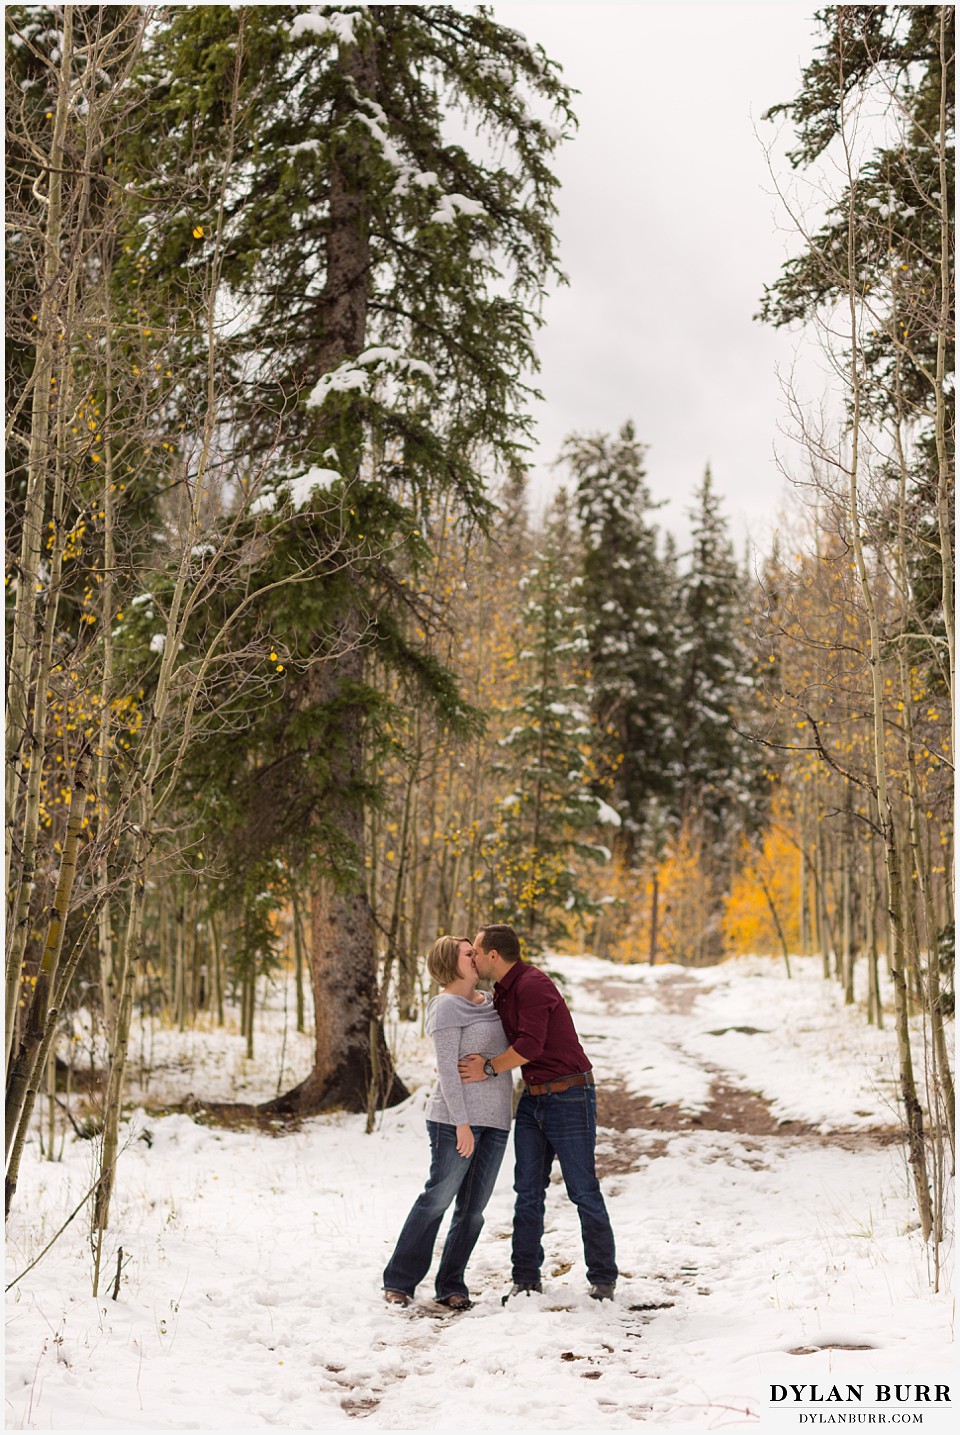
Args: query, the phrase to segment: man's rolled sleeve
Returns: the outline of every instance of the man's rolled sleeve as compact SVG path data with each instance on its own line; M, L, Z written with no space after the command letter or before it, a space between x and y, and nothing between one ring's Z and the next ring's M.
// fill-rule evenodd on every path
M529 994L525 992L521 1010L517 1016L518 1031L511 1043L515 1051L529 1062L535 1060L543 1051L546 1041L550 1014L557 1002L556 990L534 988Z

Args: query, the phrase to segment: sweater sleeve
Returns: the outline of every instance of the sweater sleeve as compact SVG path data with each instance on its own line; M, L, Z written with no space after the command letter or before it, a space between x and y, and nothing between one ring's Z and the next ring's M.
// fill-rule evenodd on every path
M457 1066L459 1055L460 1027L450 1026L434 1031L433 1038L437 1059L438 1075L441 1093L454 1125L469 1124L462 1084Z

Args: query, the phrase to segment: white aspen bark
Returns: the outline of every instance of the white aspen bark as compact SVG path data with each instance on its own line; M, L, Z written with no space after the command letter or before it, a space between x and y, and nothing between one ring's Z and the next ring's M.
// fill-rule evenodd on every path
M49 1163L55 1160L56 1124L56 1052L54 1043L51 1042L45 1063L46 1073L47 1119L47 1142L46 1159Z
M116 1019L113 958L112 914L109 892L109 852L105 837L109 819L107 808L109 785L114 649L112 630L114 618L116 557L115 553L114 446L112 429L113 393L112 333L109 286L105 284L105 357L104 478L102 505L104 528L104 546L101 606L102 667L97 761L95 781L98 804L98 838L103 849L96 877L105 896L100 916L98 938L101 996L108 1047L112 1045Z
M916 749L913 732L911 677L903 643L898 646L898 669L902 702L906 761L909 843L924 918L925 942L916 941L918 966L922 946L926 953L925 1014L930 1024L934 1099L929 1104L932 1112L938 1099L951 1151L955 1156L955 1089L944 1027L937 940L938 930L926 851L921 832L921 798L916 767ZM898 529L895 559L898 582L905 609L909 603L909 576L907 570L907 464L899 415L902 410L898 363L895 373L895 393L898 411L895 435L899 474Z
M119 1150L119 1122L135 991L137 956L142 950L143 919L145 899L145 876L153 819L149 804L149 796L145 793L139 811L140 820L136 848L134 878L120 964L115 1037L109 1066L102 1135L99 1156L99 1179L97 1184L92 1224L95 1254L93 1296L97 1297L104 1232L107 1226Z
M917 1095L910 1042L904 960L904 923L901 872L893 810L889 796L885 740L881 634L878 614L864 551L860 514L859 471L862 403L857 296L856 177L852 160L846 114L841 110L840 135L845 156L848 191L846 274L850 336L851 449L848 474L848 511L851 543L869 628L869 662L873 708L874 761L879 824L883 837L888 889L890 961L894 987L900 1085L908 1136L909 1156L924 1241L931 1237L932 1213L923 1130L923 1114Z
M875 1024L879 1028L883 1028L883 1013L879 979L879 955L878 951L876 911L878 896L874 853L871 845L868 852L867 923L868 989L868 1024Z
M166 772L166 785L158 798L154 798L164 752L164 736L184 626L189 610L187 588L192 552L196 540L218 420L216 307L222 264L225 192L233 158L240 70L243 59L243 22L241 18L237 45L230 116L216 221L214 252L204 314L207 345L206 398L203 429L186 530L182 537L176 578L165 625L160 667L145 738L146 762L137 779L138 806L141 816L136 846L135 875L117 987L120 992L105 1102L100 1171L93 1222L98 1254L108 1221L118 1152L124 1076L136 977L136 953L141 952L146 873L152 850L154 828L158 812L174 791L179 768ZM185 716L180 761L188 738L189 718Z
M952 719L954 710L955 657L954 571L953 548L954 536L950 516L949 490L951 477L946 437L947 424L945 398L947 336L949 331L953 290L950 260L951 222L948 204L949 184L947 170L947 97L951 82L950 66L953 60L946 55L946 30L948 7L940 6L939 44L941 81L940 86L938 150L940 253L940 310L937 334L935 387L935 435L938 465L937 513L941 555L942 603L949 664L949 691ZM953 721L949 724L951 764L953 760L952 734Z
M18 1051L12 1065L7 1087L5 1113L5 1150L8 1161L17 1135L22 1132L22 1121L28 1090L34 1082L40 1049L50 1016L57 972L79 859L80 833L87 801L87 781L90 763L89 752L82 750L73 778L70 808L55 896L49 918L46 937L35 986ZM12 1197L8 1168L7 1191L7 1211Z
M850 1005L854 1004L854 961L853 938L852 885L852 864L853 860L852 835L850 828L850 794L848 790L847 799L847 812L844 830L842 870L842 903L843 907L842 926L842 968L845 1004Z
M92 931L96 923L97 908L93 912L84 925L68 957L61 967L58 977L52 1005L48 1011L45 1026L35 1064L35 1072L42 1071L55 1036L56 1024L67 993ZM22 1112L6 1170L6 1210L8 1214L17 1185L20 1163L38 1091L38 1082L33 1078L28 1083Z
M63 176L65 168L65 139L69 115L73 49L73 7L65 6L59 75L49 155L49 178L44 235L44 257L39 304L25 504L7 691L5 801L6 840L5 859L5 890L10 890L13 825L22 776L28 733L29 698L36 636L36 615L49 465L49 425L51 381L54 377L56 336L59 331L57 300L63 236Z
M209 928L213 958L213 973L212 978L217 1026L222 1029L225 1023L223 999L223 957L221 940L215 918L211 915L209 919Z
M10 893L16 817L28 757L32 767L41 761L42 753L30 740L29 725L30 695L37 642L37 604L50 457L50 405L59 319L57 311L63 235L63 177L73 58L73 9L68 5L64 10L60 65L49 158L49 179L43 240L44 258L38 308L26 493L7 685L5 772L5 892ZM9 952L6 965L6 1024L5 1061L9 1065L18 1001L22 950ZM15 937L22 922L18 911L12 930ZM35 706L45 699L45 693L35 697Z

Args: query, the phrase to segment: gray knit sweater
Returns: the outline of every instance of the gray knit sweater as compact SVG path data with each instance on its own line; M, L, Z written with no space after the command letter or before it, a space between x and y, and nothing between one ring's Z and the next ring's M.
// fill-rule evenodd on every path
M499 1055L509 1045L490 995L485 993L482 1005L456 995L441 993L429 1003L426 1019L426 1031L434 1040L439 1078L426 1107L426 1119L446 1124L484 1126L509 1130L512 1116L512 1074L508 1071L480 1082L461 1083L456 1062L460 1056L475 1053L488 1057Z

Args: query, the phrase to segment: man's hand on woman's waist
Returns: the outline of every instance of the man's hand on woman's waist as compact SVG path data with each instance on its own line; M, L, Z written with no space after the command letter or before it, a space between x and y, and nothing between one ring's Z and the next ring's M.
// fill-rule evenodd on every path
M514 1069L526 1063L529 1059L519 1054L512 1046L491 1059L485 1058L480 1054L469 1054L459 1059L458 1068L462 1083L478 1082L486 1079L489 1073L484 1070L484 1061L489 1060L495 1075Z

